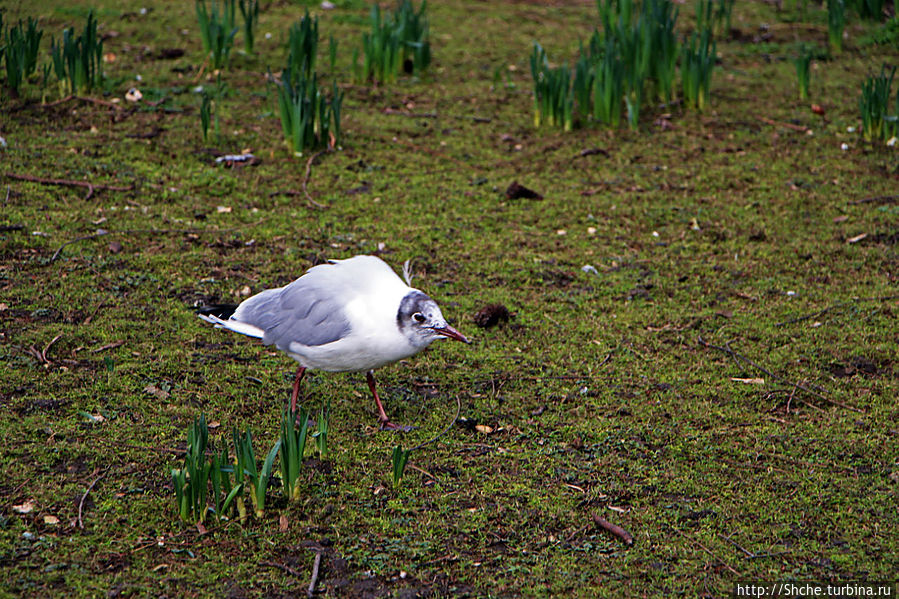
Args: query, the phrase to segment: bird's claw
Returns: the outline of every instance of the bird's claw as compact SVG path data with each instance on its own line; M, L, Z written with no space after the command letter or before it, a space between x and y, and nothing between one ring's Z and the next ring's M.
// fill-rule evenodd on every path
M383 431L387 430L394 432L410 432L416 428L412 426L406 425L398 425L388 420L384 420L386 421L381 421L380 428Z

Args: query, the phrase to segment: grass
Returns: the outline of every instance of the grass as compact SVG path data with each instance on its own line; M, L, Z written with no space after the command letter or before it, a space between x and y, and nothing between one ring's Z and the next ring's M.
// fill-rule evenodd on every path
M390 86L348 85L352 52L367 24L368 4L346 2L327 12L310 5L324 36L339 41L334 73L344 97L341 147L307 164L285 153L268 67L283 65L288 28L303 12L290 4L262 3L254 55L233 52L217 107L222 139L202 140L195 86L214 86L188 3L160 7L100 0L93 6L104 45L104 84L85 99L43 105L36 85L23 85L19 99L0 95L4 137L0 222L0 427L4 440L0 482L0 596L299 596L309 585L316 547L321 553L320 596L728 596L737 580L888 580L895 577L897 538L897 262L896 148L859 142L859 93L865 79L896 59L893 47L856 44L880 25L852 20L842 54L815 62L813 96L824 116L796 99L793 43L826 41L826 11L808 2L806 22L763 2L734 3L732 25L740 34L718 40L712 103L703 113L647 101L638 129L534 129L528 53L538 39L550 57L573 57L592 34L597 8L583 3L428 3L433 57L426 80L403 76ZM436 343L423 354L376 372L390 419L418 428L405 434L382 433L362 375L310 372L303 384L304 406L331 401L327 458L309 449L299 478L302 499L288 503L276 460L268 479L263 515L257 519L243 467L229 474L247 484L221 523L206 513L207 535L180 520L170 470L183 466L187 428L205 412L211 455L236 457L231 430L251 431L257 469L275 443L296 364L269 346L207 326L192 313L196 304L233 301L291 280L320 260L377 252L396 269L413 257L414 281L475 344ZM71 26L82 30L90 6L46 0L7 7L4 23L36 17L47 36ZM417 450L398 487L393 484L392 449L415 447L451 423L459 398L462 417L438 441ZM474 316L489 303L503 303L514 316L508 323L480 330ZM593 513L631 532L632 547L594 526ZM226 169L212 157L246 150L258 160ZM515 180L543 195L543 200L505 198ZM692 32L692 10L683 10L676 34ZM126 105L122 95L137 84L146 100ZM10 175L92 184L52 185ZM772 374L718 349L728 347ZM303 187L327 210L306 202Z

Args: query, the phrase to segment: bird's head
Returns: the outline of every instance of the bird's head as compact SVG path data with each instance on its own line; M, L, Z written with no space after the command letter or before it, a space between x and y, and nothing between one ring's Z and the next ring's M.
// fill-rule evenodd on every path
M406 295L401 302L397 314L397 326L414 346L424 348L438 338L444 337L467 343L471 343L467 338L447 323L437 303L427 295L420 291L414 290Z

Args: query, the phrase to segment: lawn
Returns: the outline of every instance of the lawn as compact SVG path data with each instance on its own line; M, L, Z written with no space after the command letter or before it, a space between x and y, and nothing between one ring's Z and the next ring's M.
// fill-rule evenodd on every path
M216 71L203 50L194 2L41 1L3 6L3 28L34 16L43 30L41 65L66 26L81 31L92 8L103 43L102 78L94 89L72 95L38 70L17 93L0 83L0 436L0 597L283 597L305 595L352 597L728 597L738 581L895 581L899 560L899 251L899 148L863 139L859 103L863 83L899 57L896 18L866 20L850 11L840 53L828 48L827 10L816 2L736 2L729 31L719 31L709 104L701 112L678 101L644 103L637 126L536 127L529 56L539 41L553 67L572 60L600 22L594 2L428 2L432 62L425 72L382 84L359 77L352 58L369 26L369 3L263 2L253 52L246 54L240 30L226 66ZM212 449L231 449L232 430L251 431L259 463L278 438L296 364L274 348L201 322L194 310L288 283L316 263L376 253L397 271L410 259L414 282L474 344L443 342L377 373L386 411L412 432L381 431L363 374L308 373L301 403L315 415L331 402L326 459L308 446L295 501L287 501L276 464L262 517L181 521L170 471L182 467L189 426L205 414ZM318 19L321 88L343 92L340 139L330 148L289 151L279 118L277 77L285 66L288 31L307 9ZM808 100L800 100L793 58L805 46L814 48ZM412 453L401 481L395 481L391 452L432 441ZM480 311L495 303L509 310L509 320L484 329ZM678 37L696 29L691 3L679 6ZM208 134L200 127L204 93L211 101ZM536 192L532 198L506 193L514 182ZM215 160L249 152L250 161ZM610 534L597 519L624 529Z

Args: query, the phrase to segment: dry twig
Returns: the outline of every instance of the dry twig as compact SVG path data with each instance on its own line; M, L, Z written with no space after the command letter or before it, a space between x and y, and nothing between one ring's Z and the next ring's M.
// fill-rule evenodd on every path
M25 174L7 173L6 176L12 179L21 180L44 184L52 185L69 186L84 187L88 189L87 195L82 199L87 200L93 196L94 190L127 191L132 191L135 186L118 186L103 184L96 184L85 181L60 179L43 178Z
M322 551L318 550L315 557L311 578L309 586L307 590L307 597L313 597L315 592L315 588L318 580L319 574L322 555Z
M701 548L705 552L712 557L735 575L742 576L739 572L729 565L699 541L692 538L678 529L673 527L670 528L683 537Z
M728 354L735 360L741 360L746 363L764 373L772 378L788 385L790 385L831 404L859 413L865 413L864 410L849 405L830 398L803 385L798 382L791 383L782 377L761 366L730 348L729 343L726 343L724 347L712 345L708 343L700 336L698 339L699 344L704 347L715 349Z
M84 503L87 497L96 484L108 474L108 470L94 480L89 486L81 498L79 502L78 509L77 522L80 529L84 528L82 516ZM94 471L94 475L100 470L98 469Z
M630 546L634 544L634 537L626 530L619 526L609 522L597 514L593 514L592 517L593 521L601 528L619 539L627 545Z

